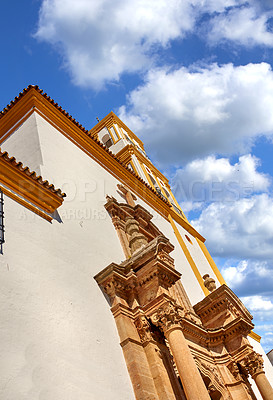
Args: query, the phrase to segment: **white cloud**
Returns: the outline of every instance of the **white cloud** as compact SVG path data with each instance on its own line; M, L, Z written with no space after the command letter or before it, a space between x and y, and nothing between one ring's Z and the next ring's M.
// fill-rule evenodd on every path
M273 309L273 304L270 299L266 299L259 295L255 295L257 296L250 296L242 297L241 299L246 307L251 311L272 311Z
M150 153L162 162L182 163L181 161L205 156L212 153L218 153L225 154L237 152L245 152L259 134L272 135L273 129L273 73L269 64L261 63L235 67L231 64L220 66L215 64L201 68L181 68L176 70L164 69L154 69L149 72L145 84L132 91L127 98L127 104L119 109L119 115L137 134L144 138Z
M271 324L265 324L263 325L259 325L258 327L260 331L273 331L273 325ZM269 333L272 334L272 332Z
M231 287L236 287L243 283L245 281L247 273L248 262L245 260L240 261L237 266L228 266L222 270L222 273L226 281L230 286Z
M44 0L41 7L38 28L36 35L37 38L57 46L62 53L67 67L71 74L74 82L78 85L100 88L105 81L117 81L123 72L134 72L146 69L151 65L151 59L157 45L164 47L173 39L180 37L193 28L195 19L190 1L178 0L152 0L148 1L142 0L119 0L114 2L110 0Z
M210 20L208 38L212 43L216 44L223 40L229 40L245 46L264 45L264 46L273 47L273 33L268 28L268 21L272 15L267 13L260 13L258 8L246 6L247 7L232 8L225 13L219 14Z
M236 200L242 197L248 196L255 192L266 191L270 184L270 180L268 176L257 171L260 161L254 156L249 154L240 157L238 162L232 165L228 158L217 158L214 156L210 156L204 159L197 159L189 163L183 168L177 169L172 181L172 188L175 195L179 201L183 201L182 207L184 210L186 205L187 210L195 208L194 202L197 202L199 207L201 202ZM193 204L188 204L190 200Z
M215 44L224 39L243 45L263 45L272 46L273 40L272 32L268 28L268 21L270 16L264 8L258 6L259 2L252 0L249 4L243 0L143 0L118 0L114 2L110 0L43 0L41 5L36 38L51 44L62 54L64 64L70 73L75 84L100 89L105 83L118 81L122 73L133 73L147 70L153 65L160 65L161 58L156 56L158 50L170 45L173 40L183 38L190 33L199 34L201 38ZM210 20L202 21L204 15ZM211 30L206 31L209 25Z
M221 269L222 274L228 285L242 296L249 297L250 293L251 296L259 294L273 295L273 278L272 273L273 267L273 263L269 261L265 260L266 261L256 260L244 259L238 262L230 259L225 262L223 267Z
M249 198L243 198L236 201L226 202L225 203L219 202L212 203L202 211L199 217L191 222L194 227L203 235L206 237L208 245L214 255L222 257L231 258L260 260L273 260L273 249L272 245L273 239L273 199L267 194L255 195ZM265 274L264 270L260 268L260 274Z
M262 336L261 343L265 351L269 351L272 349L273 345L272 318L273 320L273 304L270 298L264 296L256 295L241 297L241 299L244 304L248 309L254 317L253 321L255 325L254 331ZM260 324L263 323L263 325Z

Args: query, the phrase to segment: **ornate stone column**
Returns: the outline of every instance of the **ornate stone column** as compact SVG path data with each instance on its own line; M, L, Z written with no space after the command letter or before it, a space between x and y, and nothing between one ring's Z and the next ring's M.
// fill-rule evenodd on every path
M173 379L176 382L171 382L165 363L166 363L165 355L162 350L163 345L165 347L165 343L161 342L162 338L157 335L161 336L161 332L152 332L150 323L144 315L142 315L135 320L135 324L137 329L145 352L149 363L151 373L154 380L159 400L177 400L177 398L186 400L176 376L173 372Z
M131 250L132 255L133 254L143 248L144 248L147 243L148 242L146 237L139 231L139 223L133 218L128 218L125 225L127 234L129 235L129 246Z
M150 317L153 324L159 327L163 332L169 343L179 374L184 390L186 394L187 400L211 400L202 378L199 372L185 338L180 324L181 316L179 312L179 307L174 302L169 301L157 309Z
M254 352L244 358L240 363L241 365L251 376L255 382L262 396L263 400L273 400L273 390L265 374L263 367L263 360L262 356Z

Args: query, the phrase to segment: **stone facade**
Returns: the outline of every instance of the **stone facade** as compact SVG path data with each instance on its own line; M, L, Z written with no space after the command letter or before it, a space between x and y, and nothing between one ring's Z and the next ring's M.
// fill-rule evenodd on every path
M120 337L123 350L137 399L186 399L190 400L201 399L230 399L238 400L256 399L247 377L252 376L264 400L273 399L273 391L264 373L262 356L254 351L247 338L253 327L251 315L234 293L225 284L216 289L215 282L207 273L204 277L205 285L211 293L193 307L192 307L180 281L180 275L175 269L174 260L170 255L173 247L167 238L160 233L152 239L140 232L139 213L139 206L119 204L114 198L109 198L105 206L109 210L114 208L125 222L125 230L130 253L127 260L118 265L112 263L94 277L103 291L107 295ZM142 219L151 225L150 215L142 209ZM141 364L141 371L134 367Z

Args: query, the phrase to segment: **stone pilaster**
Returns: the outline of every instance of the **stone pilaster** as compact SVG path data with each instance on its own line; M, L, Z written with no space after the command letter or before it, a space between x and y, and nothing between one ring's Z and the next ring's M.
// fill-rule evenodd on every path
M200 374L183 333L180 323L182 316L181 314L182 310L172 301L168 301L157 309L150 317L153 324L159 327L162 331L167 339L175 361L183 387L188 400L209 400L210 397Z

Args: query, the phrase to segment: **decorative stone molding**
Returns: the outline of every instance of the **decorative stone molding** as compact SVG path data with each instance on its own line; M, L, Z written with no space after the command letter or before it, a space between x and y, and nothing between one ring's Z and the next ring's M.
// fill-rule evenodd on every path
M201 374L205 376L210 379L210 383L208 389L211 392L216 391L216 390L222 393L225 389L225 385L223 380L216 366L199 358L195 357L194 358L197 366Z
M260 392L271 393L263 371L261 357L255 353L246 338L253 327L251 322L252 316L237 297L225 284L216 289L214 280L206 274L204 278L206 287L211 293L192 308L180 280L181 274L175 269L174 260L170 255L174 247L152 222L150 213L141 206L118 203L114 198L108 197L105 207L109 213L123 247L128 253L127 259L118 265L113 263L96 275L95 279L103 291L107 294L120 336L124 354L135 391L139 393L140 381L144 392L136 396L139 400L152 393L160 393L158 400L165 400L164 383L180 398L170 380L172 375L175 383L179 377L188 400L204 399L209 400L208 391L213 398L219 398L220 392L224 400L229 398L233 400L251 398L251 394L247 395L248 386L247 375L253 376ZM144 394L147 386L147 378L150 383L148 392ZM235 380L228 376L227 367ZM267 395L266 400L272 399Z
M151 329L151 326L147 318L143 315L140 316L135 319L135 325L137 329L140 339L142 343L152 340L153 340Z
M129 188L121 184L118 184L117 186L120 191L125 198L127 203L128 204L133 207L135 206L135 200L137 200L137 198L129 189Z
M250 374L252 378L257 375L263 372L264 372L263 365L264 364L263 359L261 355L253 351L253 352L246 356L240 362L240 364L245 371L249 374Z
M139 224L138 227L135 227L136 231L143 235L140 239L146 240L146 244L163 233L151 222L152 216L148 211L139 204L135 205L133 201L130 201L126 203L119 203L114 197L106 195L106 201L105 208L112 218L112 222L118 234L126 259L130 258L131 252L129 245L129 236L126 232L126 221L131 219L135 220ZM136 239L137 242L137 238L131 238L131 247ZM130 198L133 196L131 192L126 192L130 194ZM120 190L121 186L118 185L118 189Z
M236 381L238 381L242 379L242 376L241 376L239 368L236 362L232 361L231 363L227 365L228 368L230 372Z
M129 246L132 254L144 247L147 243L148 241L146 237L142 234L140 233L139 228L139 224L136 220L132 218L128 218L126 221L125 225L126 233L128 234L129 238Z
M178 307L176 303L172 301L168 301L163 305L156 310L150 317L152 323L157 326L165 333L170 329L171 329L176 326L180 327L180 323L183 315L182 316L182 311L180 307Z
M253 325L251 321L253 318L252 316L240 300L226 285L223 285L213 291L201 301L194 306L195 312L199 315L204 326L206 328L214 329L229 326L233 323L240 322L241 328L241 333L246 335L250 333L253 328ZM237 328L234 332L235 334L238 330Z

